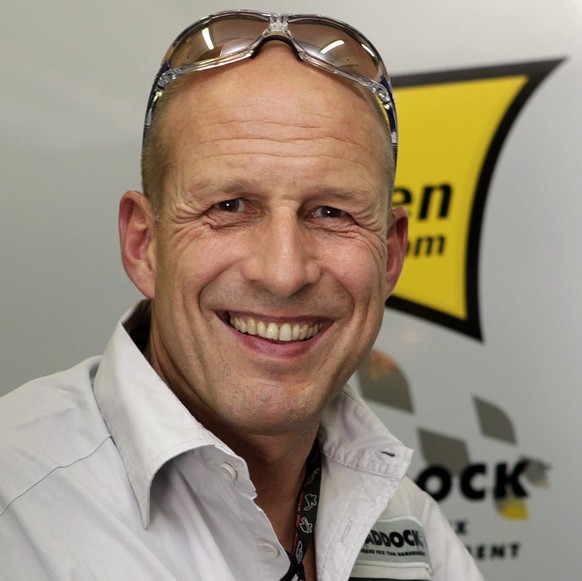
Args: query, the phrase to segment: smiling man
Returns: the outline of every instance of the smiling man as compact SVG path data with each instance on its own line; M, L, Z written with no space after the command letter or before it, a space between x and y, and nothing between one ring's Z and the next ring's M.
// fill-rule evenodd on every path
M119 225L123 261L127 274L147 299L120 323L104 355L58 375L37 380L4 398L0 411L4 433L0 445L0 551L6 579L138 579L263 580L422 579L470 581L482 578L433 501L404 476L411 454L380 423L346 382L371 348L381 325L385 302L398 279L406 246L407 218L403 210L389 207L396 159L396 115L387 76L374 48L356 30L330 19L233 12L210 17L186 30L169 50L150 96L144 138L143 169L144 192L128 191L121 200Z

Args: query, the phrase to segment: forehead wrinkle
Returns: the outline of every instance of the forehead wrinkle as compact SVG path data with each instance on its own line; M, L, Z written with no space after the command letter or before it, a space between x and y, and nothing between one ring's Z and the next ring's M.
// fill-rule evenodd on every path
M210 145L215 145L221 154L230 146L236 144L265 144L255 152L283 156L282 152L263 150L271 144L282 146L289 144L301 145L302 144L316 146L320 143L330 142L340 144L339 155L344 155L351 160L362 153L367 157L371 157L382 163L384 155L384 149L381 143L373 143L375 137L368 134L361 135L362 139L352 139L342 136L342 127L322 127L318 125L314 125L273 121L232 120L227 122L219 121L201 126L200 130L194 129L195 138L190 142L196 149L199 157L204 157L201 146ZM293 152L291 148L286 150L290 157L309 157L310 153L303 155L299 152ZM268 128L285 128L285 132L282 136ZM240 129L234 135L227 130L233 126ZM215 130L221 126L225 128L223 132Z
M315 126L291 124L285 125L291 129L296 128L297 132L282 136L274 135L260 131L259 125L272 126L282 126L277 122L257 122L247 121L242 128L240 136L224 135L212 130L212 124L201 131L195 131L196 137L192 140L188 140L192 148L196 150L196 160L203 161L217 155L224 156L251 155L265 155L273 157L301 159L315 156L308 149L310 145L316 148L318 143L330 142L339 144L338 155L326 155L316 152L315 157L348 160L364 167L363 161L358 159L363 153L365 157L372 158L382 164L383 158L383 151L381 147L374 147L369 138L362 142L358 140L347 139L338 135L331 135L320 127ZM237 144L246 145L249 149L242 151L229 152L228 148ZM214 146L208 151L204 152L204 146ZM305 130L311 131L313 135L304 135ZM241 126L240 122L231 121L231 123ZM298 147L287 147L290 143ZM308 147L301 148L302 144Z
M230 153L226 152L220 153L217 157L216 153L210 153L206 155L198 155L197 162L202 162L206 160L216 159L218 157L229 158L242 158L257 155L265 156L267 158L284 159L291 159L298 160L315 158L312 154L299 152L290 156L288 152L283 152L279 153L271 151L264 152L258 152L250 154L247 152L234 152ZM368 176L369 174L369 169L363 161L356 159L348 159L342 156L337 156L322 154L318 154L317 159L328 159L336 161L348 162L356 165L364 170L364 175ZM370 175L370 182L374 181L373 175Z
M302 133L314 134L334 138L334 134L344 126L344 124L336 120L333 125L324 126L316 123L312 124L305 122L291 122L287 120L278 119L274 120L258 119L249 119L248 117L243 119L232 119L230 120L218 119L214 122L207 119L199 123L200 128L195 132L199 136L209 133L219 139L221 138L221 133L229 132L233 127L237 128L239 133L249 137L261 137L266 133L272 133L272 130L283 130L287 131L293 135L296 133L304 134ZM368 138L368 134L362 133L362 137ZM350 139L345 141L352 143ZM224 128L222 132L219 128ZM310 137L304 137L305 140Z
M217 104L212 107L198 107L194 123L198 127L197 134L220 131L220 127L224 127L226 131L234 126L240 128L241 132L248 132L254 135L259 135L273 127L282 129L319 132L326 135L335 133L347 126L352 126L355 133L365 139L370 139L369 133L361 130L361 124L354 121L354 115L349 115L350 111L343 111L335 107L329 112L324 108L320 110L310 109L311 103L307 102L298 112L295 107L291 114L281 115L279 110L274 110L271 102L260 97L245 107L235 107ZM298 100L302 95L294 95ZM370 106L365 104L366 110ZM382 131L378 131L379 137Z
M280 157L288 156L294 158L314 157L313 153L297 148L288 149L283 147L291 143L298 145L305 144L305 145L322 143L330 140L348 146L348 150L343 148L337 155L327 155L316 152L315 157L329 157L337 159L344 158L354 162L362 151L366 156L380 160L382 158L378 154L378 149L337 137L328 136L324 137L295 137L283 138L260 136L251 137L231 137L227 139L218 137L198 140L197 146L217 144L217 148L204 155L197 149L197 159L203 159L217 155L245 155L262 154ZM230 152L226 151L229 145L246 143L257 146L255 150ZM272 151L271 144L282 146L280 151Z
M337 108L332 111L302 109L301 115L285 117L280 115L274 116L271 108L262 104L264 100L260 99L250 107L240 110L230 107L216 107L206 119L203 110L197 119L199 128L196 132L198 142L202 145L220 141L222 133L226 133L225 143L246 139L250 142L255 139L278 144L293 143L310 143L316 144L325 140L332 140L355 150L348 157L355 157L358 151L377 160L383 165L385 156L385 139L380 128L373 124L374 129L372 133L363 130L360 123L355 123L352 115L338 115ZM350 128L350 139L344 136L346 127ZM284 135L276 135L280 129ZM232 133L233 126L239 131ZM249 108L253 115L248 116ZM269 113L269 118L264 117Z
M321 118L334 120L337 113L342 111L337 105L318 103L317 109L313 107L313 96L291 87L288 94L295 100L289 100L288 104L293 114L289 116L283 116L280 110L273 107L272 97L281 98L273 88L265 95L252 91L252 101L235 108L231 103L220 104L215 100L198 107L197 111L202 114L209 114L215 117L218 123L234 121L244 121L249 120L249 114L253 114L252 122L265 122L282 123L290 125L302 125L295 122L300 115L306 118ZM186 101L190 98L188 94L182 95ZM350 115L346 115L346 119L351 119ZM366 108L370 106L366 104Z

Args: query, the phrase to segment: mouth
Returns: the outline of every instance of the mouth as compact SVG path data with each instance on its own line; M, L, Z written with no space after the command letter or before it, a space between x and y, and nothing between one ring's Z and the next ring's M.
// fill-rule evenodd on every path
M314 337L321 332L324 327L323 323L312 321L308 321L289 323L277 323L273 321L263 320L248 316L237 316L229 314L227 320L231 327L243 334L260 337L271 341L286 342L301 341L305 341Z

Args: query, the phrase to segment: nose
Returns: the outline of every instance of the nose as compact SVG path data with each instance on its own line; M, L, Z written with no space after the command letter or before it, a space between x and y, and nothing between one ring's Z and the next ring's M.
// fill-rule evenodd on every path
M307 229L292 209L272 216L263 220L258 232L253 233L253 239L244 268L244 276L248 281L260 286L274 296L281 298L289 298L296 294L304 288L317 282L320 276L320 269L316 256L316 249Z

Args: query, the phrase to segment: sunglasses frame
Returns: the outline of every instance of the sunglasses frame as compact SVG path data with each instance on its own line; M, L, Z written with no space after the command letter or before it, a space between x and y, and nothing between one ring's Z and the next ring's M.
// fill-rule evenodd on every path
M396 166L398 146L398 134L396 110L390 79L379 53L368 39L353 27L339 20L318 15L273 13L245 10L222 11L208 16L186 28L174 41L166 52L154 81L149 97L145 117L143 139L144 143L148 137L157 103L170 83L181 76L197 71L203 71L238 62L256 55L264 43L270 40L279 40L287 43L294 51L300 60L318 68L350 80L364 87L377 98L386 114L386 119L389 129L394 161ZM288 27L302 23L315 24L338 29L358 43L368 54L377 70L378 80L343 70L326 61L316 57L301 44ZM173 68L171 64L172 58L185 41L193 35L199 33L213 24L228 19L236 20L247 19L265 22L265 29L254 41L240 49L226 55L203 60Z

